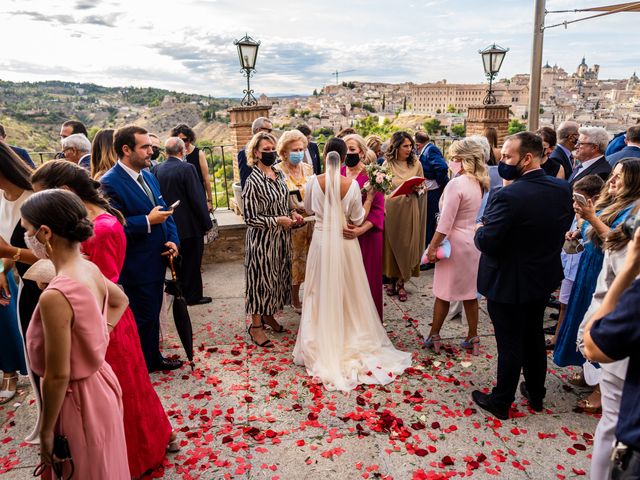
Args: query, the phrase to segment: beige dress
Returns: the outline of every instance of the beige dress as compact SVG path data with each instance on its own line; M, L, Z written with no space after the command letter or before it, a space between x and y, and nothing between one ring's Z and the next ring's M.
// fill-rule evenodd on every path
M385 201L384 245L383 256L383 274L387 277L406 281L413 277L418 277L420 260L425 246L426 234L426 212L427 196L411 194L391 199L387 197ZM393 188L397 187L409 178L417 176L423 177L422 165L416 160L412 166L402 163L391 162L385 161L384 165L388 166L393 174Z
M304 282L305 276L307 256L313 233L313 222L307 222L302 226L292 230L291 238L292 242L292 285L299 285ZM313 175L313 167L305 163L300 164L304 174L303 178L293 177L289 171L283 167L284 161L273 167L284 174L286 184L290 192L295 190L299 190L303 201L296 205L298 213L304 216L308 216L312 214L304 212L304 204L305 188L308 181ZM298 203L296 197L290 197L291 201Z

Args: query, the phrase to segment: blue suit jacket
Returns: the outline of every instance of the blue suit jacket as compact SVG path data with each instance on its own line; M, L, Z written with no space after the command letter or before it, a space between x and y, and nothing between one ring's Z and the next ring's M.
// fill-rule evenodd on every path
M617 162L625 158L640 158L640 148L635 146L625 146L624 148L606 157L607 161L611 166L613 168Z
M157 178L167 203L171 204L180 199L181 203L172 216L176 224L178 234L181 239L200 237L213 227L207 205L206 198L194 165L183 161L176 157L169 156L167 160L152 168L153 173Z
M435 180L438 184L440 188L444 188L448 182L448 166L443 157L442 153L435 144L429 143L420 156L419 160L423 168L423 173L425 178L431 180Z
M10 147L28 166L32 168L35 168L35 164L26 150L20 147L14 146L10 146Z
M243 189L247 179L248 179L252 171L252 167L247 164L247 160L246 153L245 149L243 149L238 152L237 158L239 170L241 187Z
M166 250L165 244L168 240L179 246L179 239L174 221L171 216L162 224L151 225L151 232L148 233L146 215L155 207L136 181L132 179L120 165L118 163L101 177L102 190L109 200L110 204L124 215L126 220L125 231L127 241L125 261L120 276L119 283L126 285L136 285L162 281L165 275L166 266L165 259L161 254ZM142 170L141 172L155 199L156 205L167 207L164 201L156 178L149 172Z
M522 176L508 186L492 190L483 217L483 225L475 233L475 245L481 252L478 274L478 291L488 299L500 303L519 304L546 299L564 277L560 257L565 234L569 229L574 216L570 188L567 182L547 175L540 169Z

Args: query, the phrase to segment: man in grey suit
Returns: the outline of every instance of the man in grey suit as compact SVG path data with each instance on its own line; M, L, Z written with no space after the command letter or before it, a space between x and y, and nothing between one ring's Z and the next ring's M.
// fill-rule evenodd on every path
M599 175L605 182L609 176L611 171L611 167L605 158L604 153L609 141L609 136L605 129L600 127L581 127L579 130L579 137L576 146L576 159L580 162L574 169L571 175L568 179L569 184L573 187L576 181L588 175Z
M611 167L613 168L617 162L625 158L640 158L640 125L636 125L628 128L625 137L626 146L624 148L617 152L608 156L607 160Z

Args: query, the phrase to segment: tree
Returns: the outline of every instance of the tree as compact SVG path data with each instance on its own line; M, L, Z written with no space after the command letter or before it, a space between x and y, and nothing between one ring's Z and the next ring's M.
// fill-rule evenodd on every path
M405 96L403 100L403 111L406 111L407 107L407 97Z
M459 125L452 125L451 127L451 131L453 135L460 137L464 137L465 135L465 126L461 124L457 124Z
M430 134L434 134L440 131L442 128L441 122L437 119L433 118L426 121L422 125L425 131Z
M527 128L525 124L516 119L513 119L509 121L508 128L508 134L511 135L522 131L526 131Z
M454 105L453 104L449 104L447 107L446 112L449 113L456 113L456 109Z
M376 110L375 109L372 104L366 103L362 105L362 108L367 111L371 113L375 113Z
M296 109L292 107L291 107L288 112L290 117L294 117L296 114Z
M317 89L314 89L313 92L313 96L318 96L318 94Z
M384 111L386 106L386 96L387 95L383 94L382 101L382 111Z
M436 114L441 114L442 112L440 108L439 107L436 111Z

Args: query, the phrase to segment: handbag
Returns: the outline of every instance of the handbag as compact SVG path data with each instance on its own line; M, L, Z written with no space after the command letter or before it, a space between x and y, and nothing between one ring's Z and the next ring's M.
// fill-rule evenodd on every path
M212 222L212 228L205 233L204 242L205 244L209 244L213 242L219 238L219 226L216 218L215 217L213 212L209 212L210 218Z
M54 438L53 455L61 461L52 464L51 467L57 480L69 480L74 476L75 466L71 454L67 437L63 435L55 435ZM33 477L39 477L45 472L48 465L44 463L40 463L36 467L33 473ZM63 467L65 462L69 462L71 469L69 476L65 478L63 476Z
M576 254L580 253L584 250L584 246L579 239L574 239L570 240L565 240L563 247L563 251L567 254Z

